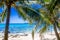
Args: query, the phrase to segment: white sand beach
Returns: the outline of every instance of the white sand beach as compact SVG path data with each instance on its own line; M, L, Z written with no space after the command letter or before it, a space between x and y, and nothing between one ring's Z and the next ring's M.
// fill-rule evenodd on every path
M9 33L9 38L7 39L12 40L32 40L32 36L31 33L25 34L27 33ZM43 35L39 37L39 33L35 33L34 40L57 40L55 35L53 31L52 35L51 32L47 32L49 33L44 33ZM2 40L4 36L4 34L2 33L0 33L0 40Z

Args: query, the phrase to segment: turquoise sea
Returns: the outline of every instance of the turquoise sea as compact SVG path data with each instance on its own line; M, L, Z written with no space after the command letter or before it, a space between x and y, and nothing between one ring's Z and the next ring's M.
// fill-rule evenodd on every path
M9 32L12 33L23 32L31 32L34 27L35 24L21 23L20 24L18 23L11 23L9 26ZM0 33L1 31L4 32L5 26L5 24L0 24Z
M21 33L28 32L32 32L32 30L35 26L35 24L23 23L11 23L9 26L9 32L12 33ZM5 26L5 24L0 24L0 32L4 32ZM44 26L42 25L38 27L38 30L42 27ZM50 27L50 29L51 29L51 28Z

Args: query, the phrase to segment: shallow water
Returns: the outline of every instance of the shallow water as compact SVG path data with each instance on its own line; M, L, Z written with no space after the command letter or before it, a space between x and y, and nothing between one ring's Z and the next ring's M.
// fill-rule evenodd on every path
M35 24L23 23L11 23L9 26L9 32L12 33L22 33L29 32L27 33L31 32L32 32L32 31L35 26ZM0 24L0 32L4 32L5 26L5 24ZM37 28L37 32L38 31L43 27L45 26L43 24L41 25ZM50 29L52 29L51 26Z
M20 32L31 32L34 27L35 24L21 23L19 24L17 23L13 23L9 25L9 32L13 33ZM5 25L6 24L0 24L0 32L3 31L4 33Z

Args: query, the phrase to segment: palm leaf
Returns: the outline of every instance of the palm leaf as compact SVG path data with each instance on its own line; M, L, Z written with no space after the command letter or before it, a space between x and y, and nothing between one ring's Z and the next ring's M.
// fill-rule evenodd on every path
M34 22L33 21L32 18L28 15L27 14L25 10L22 8L26 6L21 5L19 6L16 6L14 3L14 6L18 11L19 16L22 16L24 20L28 20L30 24Z
M41 16L44 20L45 21L50 24L52 24L47 17L46 19L45 17L42 13L40 14Z
M0 2L0 7L3 6L3 2Z
M40 20L40 16L38 12L35 10L29 7L25 7L26 11L26 15L27 13L31 18L35 20L35 21Z
M60 23L58 23L58 27L60 30Z
M1 18L1 22L3 22L6 17L6 9L2 14Z
M57 0L52 0L48 8L50 11L51 12L53 12L53 10L57 4Z
M34 29L32 31L32 39L34 40L34 34L36 30L39 25L38 23L37 25L35 25Z
M21 5L19 7L18 6L14 5L18 11L19 13L19 15L22 15L22 17L25 19L27 18L26 16L29 16L32 20L37 21L40 20L40 16L37 11L27 6ZM31 11L32 13L30 13ZM20 8L20 9L19 9ZM23 10L23 11L22 10ZM26 16L25 15L26 15ZM25 16L25 17L24 17Z
M44 2L50 2L52 0L44 0Z
M32 31L32 39L34 40L34 34L41 23L41 21L38 21L33 30Z
M0 18L2 16L1 12L0 14Z
M32 32L32 39L34 40L34 29Z
M43 28L40 28L42 29L38 32L41 34L45 32L46 32L46 31L48 27L46 24Z
M46 22L50 24L52 24L52 22L50 20L51 17L49 16L49 12L47 12L47 10L40 9L39 11L40 13L41 18Z
M17 7L16 9L18 10L20 16L21 15L26 21L26 15L24 11L23 11L21 7Z
M19 16L21 15L22 16L24 20L28 20L30 24L34 21L25 13L25 11L21 8L23 7L16 7L16 9L17 9L19 13L18 12Z
M33 9L29 7L27 7L19 6L21 7L20 9L17 7L19 10L22 8L23 9L23 13L20 12L19 14L21 14L24 18L24 15L27 15L28 16L35 21L40 20L40 16L37 11L36 11ZM29 13L29 11L32 11L32 13ZM26 16L25 18L27 18Z

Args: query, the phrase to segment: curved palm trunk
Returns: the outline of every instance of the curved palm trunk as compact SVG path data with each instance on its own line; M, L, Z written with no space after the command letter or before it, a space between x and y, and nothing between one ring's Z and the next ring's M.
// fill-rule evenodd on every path
M56 26L57 27L56 23L54 23L54 29L57 39L58 40L60 40L59 34L58 34L57 30Z
M4 40L8 40L8 32L9 26L10 14L10 9L11 7L10 2L7 6L8 11L7 14L6 24L5 29Z

